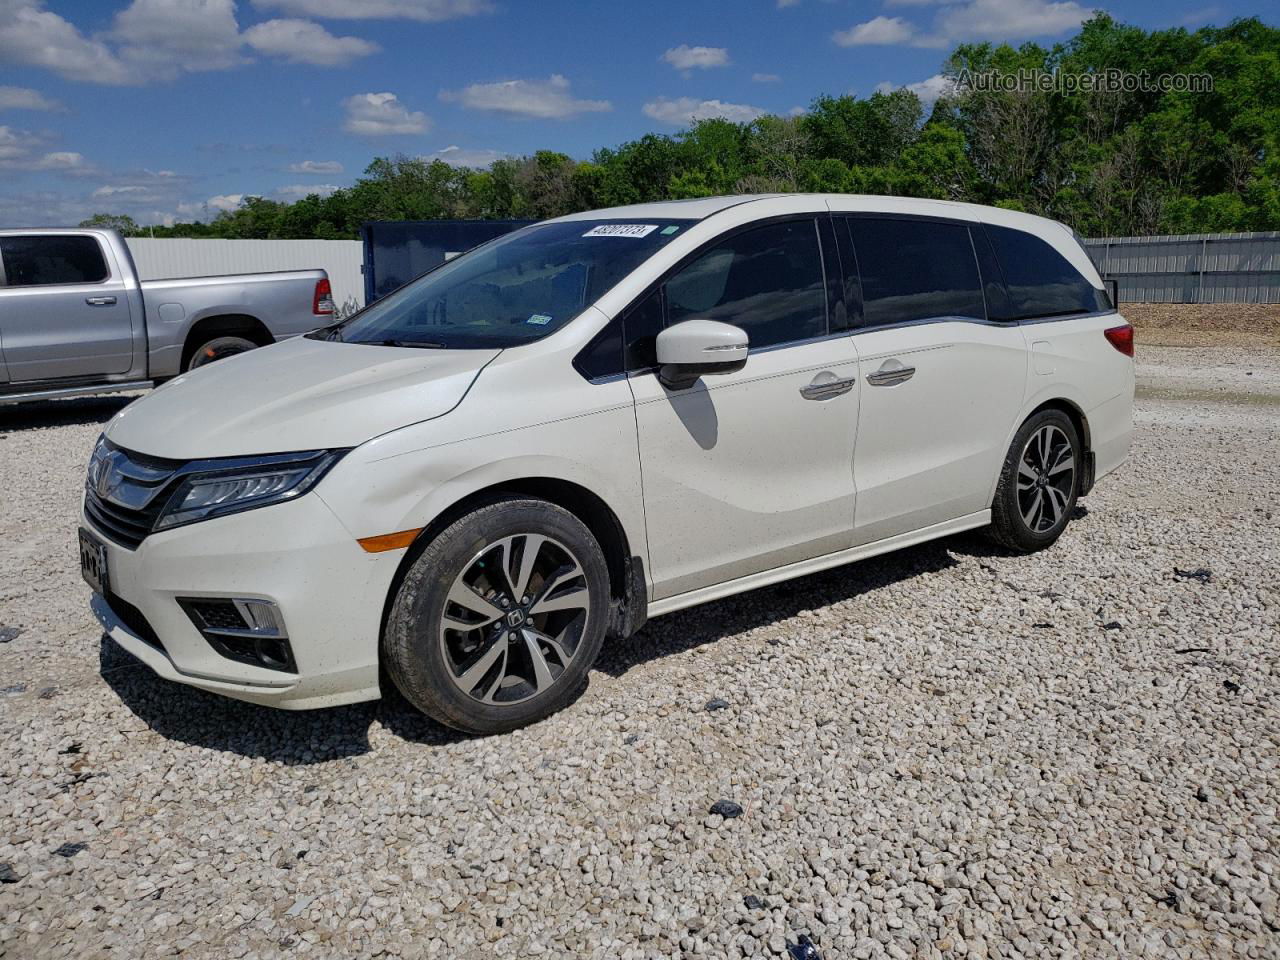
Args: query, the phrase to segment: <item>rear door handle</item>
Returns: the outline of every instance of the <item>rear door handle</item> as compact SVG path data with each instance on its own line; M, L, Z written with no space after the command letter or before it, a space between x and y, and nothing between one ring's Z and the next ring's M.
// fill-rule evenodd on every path
M118 299L114 296L94 296L85 298L86 304L93 306L102 306L115 305Z
M813 381L800 389L801 396L806 399L820 401L834 398L850 391L856 384L856 378L837 378L831 371L823 371L816 376Z
M867 376L868 383L873 386L891 386L903 383L912 378L916 371L915 367L905 365L895 359L890 359L885 361L879 369Z

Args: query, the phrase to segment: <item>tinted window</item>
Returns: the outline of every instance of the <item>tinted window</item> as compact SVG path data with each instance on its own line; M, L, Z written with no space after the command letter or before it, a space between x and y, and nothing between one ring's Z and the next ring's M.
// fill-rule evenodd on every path
M27 286L100 282L109 275L98 241L88 236L23 236L0 238L0 254L3 258L7 286Z
M566 324L672 239L688 221L650 220L640 223L580 220L534 225L499 238L462 255L391 294L323 336L348 342L448 348L507 348L541 338Z
M1091 285L1069 261L1044 240L1024 231L987 225L986 230L1002 267L1014 314L1017 318L1026 318L1106 310L1105 294Z
M751 347L756 348L821 336L827 332L826 301L821 257L814 220L810 219L766 225L732 236L701 255L667 282L666 291L669 325L693 318L709 319L734 324L747 332Z
M970 234L978 260L986 302L988 319L1002 321L1015 319L1016 315L1009 300L1001 268L982 225L978 224L969 228Z
M623 321L625 341L625 363L628 370L646 369L656 365L656 337L663 327L662 290L658 289L653 292L626 314Z
M848 220L861 277L864 324L874 326L950 316L985 319L985 310L979 275L967 227L962 224L929 221L855 217Z

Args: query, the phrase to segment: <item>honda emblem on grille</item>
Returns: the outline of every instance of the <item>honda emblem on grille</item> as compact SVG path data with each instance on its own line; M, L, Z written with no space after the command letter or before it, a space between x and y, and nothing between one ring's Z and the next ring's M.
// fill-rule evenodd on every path
M121 485L122 479L118 469L120 462L125 458L117 451L112 451L101 460L98 466L94 484L95 491L99 497L105 499Z

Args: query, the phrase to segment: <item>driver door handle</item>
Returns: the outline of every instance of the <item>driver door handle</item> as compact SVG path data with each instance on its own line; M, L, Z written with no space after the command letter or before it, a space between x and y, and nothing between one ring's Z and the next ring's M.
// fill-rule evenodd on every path
M834 398L850 391L856 384L856 378L837 378L829 371L824 371L816 376L814 380L805 386L800 388L799 392L804 399L820 401Z
M118 299L114 296L93 296L85 298L86 304L93 306L104 306L115 305Z

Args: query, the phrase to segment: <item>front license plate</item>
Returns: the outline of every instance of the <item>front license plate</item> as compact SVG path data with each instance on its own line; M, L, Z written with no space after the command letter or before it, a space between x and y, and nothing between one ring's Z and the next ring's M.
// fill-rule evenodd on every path
M95 592L104 595L108 592L109 583L107 549L101 541L84 529L79 529L79 542L81 569L83 578Z

